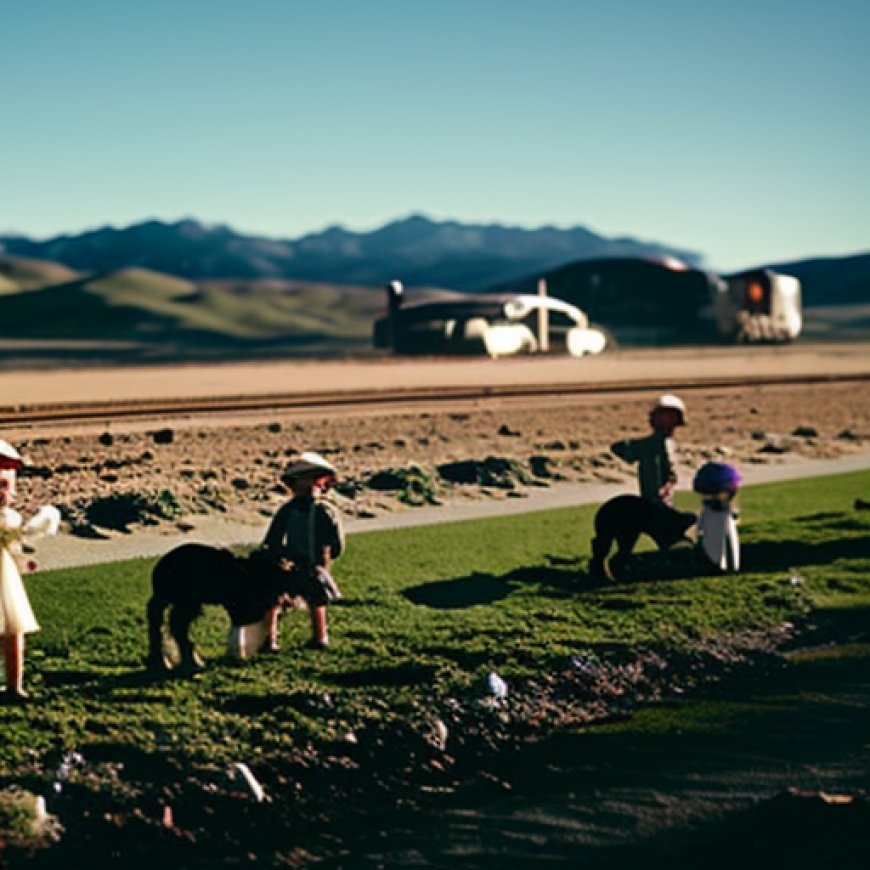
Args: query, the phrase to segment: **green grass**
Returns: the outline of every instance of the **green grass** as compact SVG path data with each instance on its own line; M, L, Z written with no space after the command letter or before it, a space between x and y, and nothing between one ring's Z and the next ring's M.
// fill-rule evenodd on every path
M40 573L28 579L29 595L43 630L28 637L27 682L37 699L27 707L3 709L3 740L0 746L0 785L45 783L63 753L76 749L88 761L78 786L87 792L153 786L169 763L174 771L217 781L232 762L244 760L275 789L293 753L325 754L348 733L360 735L388 728L425 732L454 705L479 709L486 673L496 669L512 692L494 727L523 707L523 719L547 686L577 685L558 681L575 655L591 661L625 663L646 649L673 660L671 684L694 685L701 679L692 650L790 623L827 627L831 637L862 623L870 606L870 515L850 509L855 496L866 495L868 475L854 474L750 488L742 493L741 535L745 572L735 576L690 577L594 588L584 577L594 506L353 536L335 572L347 599L330 608L331 649L317 653L301 649L308 635L307 615L292 611L282 620L282 654L239 663L222 658L228 624L221 610L208 608L193 633L209 667L197 677L156 680L144 673L145 620L151 560ZM548 721L558 720L559 704L578 703L555 692L547 699ZM666 713L645 713L650 731L668 727ZM126 764L126 774L108 776L117 764Z

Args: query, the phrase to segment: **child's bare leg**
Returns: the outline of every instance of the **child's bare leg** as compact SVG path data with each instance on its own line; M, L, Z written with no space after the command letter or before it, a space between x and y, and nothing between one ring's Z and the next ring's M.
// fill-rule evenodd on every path
M326 605L320 605L310 607L312 635L308 645L313 648L324 648L329 645L327 615L327 609Z
M7 688L7 694L21 698L26 698L27 694L23 688L24 652L24 634L14 634L4 637L3 642Z

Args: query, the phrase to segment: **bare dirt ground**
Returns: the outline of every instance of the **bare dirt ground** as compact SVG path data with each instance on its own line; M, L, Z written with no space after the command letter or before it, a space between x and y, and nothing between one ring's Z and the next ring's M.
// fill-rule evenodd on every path
M363 389L420 386L587 383L606 384L642 378L664 382L706 377L747 378L762 372L786 376L870 373L870 343L862 343L798 344L789 346L648 348L609 352L595 357L574 358L562 356L520 357L495 360L471 358L382 359L237 363L219 365L143 366L70 369L55 371L0 371L0 407L56 402L242 395L270 395L283 392L352 391Z
M348 519L361 521L438 504L449 515L462 503L516 499L569 485L594 487L612 483L633 489L633 470L608 452L613 440L646 433L649 403L672 382L706 374L860 374L870 370L866 345L823 345L806 348L712 348L625 352L589 359L395 361L196 366L0 374L3 404L147 398L162 394L180 396L267 394L284 390L353 390L377 386L521 383L576 383L581 375L603 384L637 379L648 380L650 387L621 395L461 402L435 408L366 412L276 412L232 418L182 418L127 422L112 420L85 426L46 426L0 431L0 436L16 444L31 464L19 488L18 506L26 517L42 504L57 504L79 539L103 539L148 531L141 518L163 533L181 531L194 537L213 520L249 526L256 538L285 496L278 479L290 456L302 450L320 451L340 468L341 484L330 496ZM709 458L734 462L744 470L801 462L870 454L870 392L865 383L825 383L680 390L688 406L688 426L677 431L683 487L690 486L692 471ZM107 499L116 500L100 513L92 505Z

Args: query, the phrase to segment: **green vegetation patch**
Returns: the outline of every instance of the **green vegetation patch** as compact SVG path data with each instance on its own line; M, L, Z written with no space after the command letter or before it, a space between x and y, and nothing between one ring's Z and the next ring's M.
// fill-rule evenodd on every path
M224 657L228 622L220 609L208 607L192 632L208 668L192 678L155 679L143 667L146 644L145 611L153 559L42 573L28 578L28 592L43 630L28 637L27 682L35 701L3 710L5 738L0 745L0 787L16 785L46 796L67 830L65 849L83 848L108 832L137 830L143 844L181 830L205 850L255 842L245 821L254 797L235 765L245 763L275 802L256 811L279 826L327 817L337 802L415 800L477 770L485 753L536 737L627 714L645 701L666 699L744 672L748 664L785 667L777 651L804 639L819 642L865 633L870 597L870 515L851 510L854 498L866 490L867 476L859 474L745 489L742 495L741 532L745 572L735 576L678 576L630 584L594 586L586 576L594 506L353 536L335 572L346 598L330 606L330 649L307 651L308 615L290 610L282 621L282 653L241 662ZM671 728L664 708L646 720L653 731ZM166 818L167 808L194 807L186 821ZM639 559L656 559L647 546Z

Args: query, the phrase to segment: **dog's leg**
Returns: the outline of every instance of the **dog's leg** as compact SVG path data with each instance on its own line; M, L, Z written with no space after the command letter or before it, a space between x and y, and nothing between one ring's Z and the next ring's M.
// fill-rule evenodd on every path
M590 564L590 571L593 575L600 576L606 576L607 570L606 559L612 546L613 538L610 536L604 535L599 532L592 540L591 545L592 556Z
M608 574L612 579L618 579L622 574L626 564L640 536L639 532L633 530L631 531L623 531L616 535L617 550L616 554L610 562Z
M172 606L169 619L170 631L178 646L181 660L180 666L185 670L189 671L202 669L205 665L196 651L189 634L191 624L200 612L200 606L187 603L177 603Z

